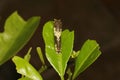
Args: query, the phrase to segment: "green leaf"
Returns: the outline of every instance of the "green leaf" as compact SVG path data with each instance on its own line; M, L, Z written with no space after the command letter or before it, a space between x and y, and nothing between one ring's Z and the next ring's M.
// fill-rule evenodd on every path
M29 78L33 80L43 80L41 76L38 72L39 71L35 70L35 68L30 64L29 63L29 62L22 58L17 56L14 56L12 59L16 66L17 72L27 77L26 79Z
M25 21L17 14L19 13L15 12L10 16L8 17L5 23L4 32L0 33L0 65L1 65L9 59L19 51L28 41L31 37L35 31L39 24L40 17L33 17L28 20L29 21Z
M87 40L82 47L78 56L75 62L75 68L72 80L73 80L82 72L88 67L99 57L101 53L99 49L100 48L98 43L94 40Z
M40 47L37 47L36 49L40 59L42 63L42 65L45 65L45 60L44 62L43 54Z
M42 51L40 47L37 47L36 49L40 59L42 63L42 65L40 69L39 70L38 69L39 73L41 73L47 69L47 65L46 67L45 63Z
M62 79L65 73L66 67L67 67L67 63L69 59L72 52L73 46L74 37L74 33L73 31L71 32L68 30L63 31L61 37L61 53L57 53L55 50L54 41L53 26L53 22L51 21L50 21L46 23L43 28L43 37L45 42L45 46L46 56L48 60L55 70L57 71L61 78Z
M29 62L31 57L30 53L32 49L32 47L30 47L27 53L24 57L25 60Z

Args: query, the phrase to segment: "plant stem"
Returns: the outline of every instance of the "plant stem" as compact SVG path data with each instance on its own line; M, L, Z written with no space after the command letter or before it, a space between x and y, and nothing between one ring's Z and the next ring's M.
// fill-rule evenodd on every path
M47 70L47 66L45 65L44 65L37 71L40 73L41 73L46 70Z
M71 80L72 76L72 73L69 67L67 71L68 77L68 79L66 80Z
M62 79L60 80L64 80L64 77L63 76L59 77Z

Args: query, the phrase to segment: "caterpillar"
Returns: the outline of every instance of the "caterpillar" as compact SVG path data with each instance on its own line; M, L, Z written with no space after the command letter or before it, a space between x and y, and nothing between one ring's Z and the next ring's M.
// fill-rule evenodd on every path
M55 49L57 53L60 53L61 51L61 38L62 28L62 24L61 20L54 19L54 37Z

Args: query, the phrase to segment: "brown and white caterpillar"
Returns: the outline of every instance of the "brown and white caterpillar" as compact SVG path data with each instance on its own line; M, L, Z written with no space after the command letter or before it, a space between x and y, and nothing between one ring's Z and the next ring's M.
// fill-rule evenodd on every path
M62 28L62 24L61 20L54 19L54 37L55 49L57 53L60 53L61 51L61 38Z

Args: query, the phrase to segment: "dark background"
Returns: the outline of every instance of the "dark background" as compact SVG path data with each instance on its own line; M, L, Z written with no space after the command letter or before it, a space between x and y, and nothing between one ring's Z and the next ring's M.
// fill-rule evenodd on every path
M41 16L41 19L40 24L34 35L28 43L18 54L19 56L23 56L32 45L33 49L31 53L32 57L31 62L37 70L38 69L39 69L41 65L35 49L38 45L42 48L43 54L44 52L44 42L42 38L42 29L45 22L49 20L53 20L54 18L61 19L63 23L63 29L67 28L75 31L75 37L74 50L79 50L86 39L95 39L100 44L101 48L102 54L97 60L94 64L93 64L78 77L77 80L120 80L120 48L120 4L119 0L0 0L0 29L1 33L4 29L3 28L5 20L11 13L17 10L18 12L23 18L27 20L29 18L33 16ZM15 67L11 60L0 66L0 80L16 80L21 76L16 73ZM52 68L50 68L42 74L44 78L44 80L60 80L58 75L57 74ZM48 62L46 64L50 65Z

